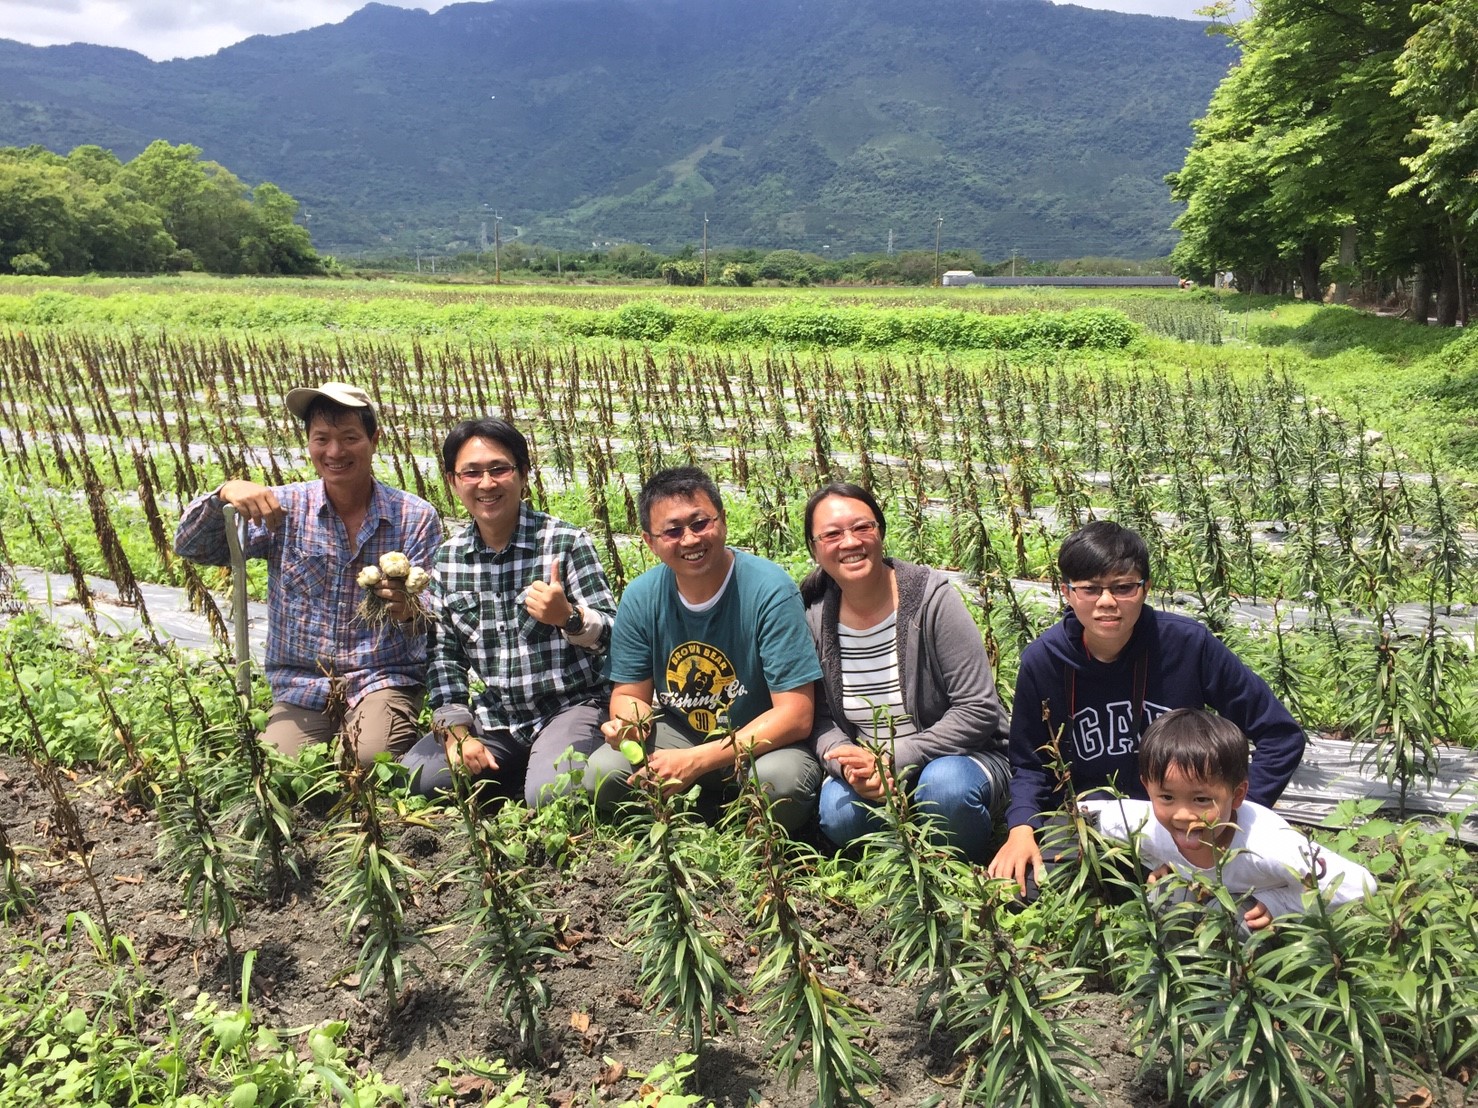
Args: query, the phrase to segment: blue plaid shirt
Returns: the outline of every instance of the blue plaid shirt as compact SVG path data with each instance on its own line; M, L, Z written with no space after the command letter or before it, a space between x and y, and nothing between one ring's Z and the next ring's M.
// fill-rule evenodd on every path
M505 550L495 552L483 541L475 523L450 537L440 549L432 584L440 618L432 631L432 655L428 673L428 698L439 726L474 722L480 735L503 729L526 747L555 714L576 704L607 701L610 690L603 677L603 656L617 604L588 532L522 504L515 532ZM572 645L560 629L537 622L523 607L527 589L535 580L548 580L551 562L558 559L561 569L560 577L570 601L587 609L604 625L595 644L590 648ZM473 698L469 686L469 670L482 680L484 688Z
M358 572L390 551L403 551L414 566L432 567L442 537L440 518L429 502L374 481L368 511L351 545L343 523L326 499L321 480L273 488L288 517L275 533L258 524L249 525L243 549L247 557L267 559L269 619L264 669L275 701L321 710L328 704L331 676L346 678L348 703L353 705L366 694L386 687L421 686L426 678L427 638L393 625L373 629L354 616L364 592L355 582ZM189 560L208 565L230 564L221 498L213 492L193 500L184 510L175 538L175 551Z

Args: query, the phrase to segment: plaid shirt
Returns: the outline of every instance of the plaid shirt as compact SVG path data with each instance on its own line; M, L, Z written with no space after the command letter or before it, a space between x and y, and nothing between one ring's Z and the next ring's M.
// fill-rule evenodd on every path
M349 706L370 692L394 686L420 686L424 680L427 649L426 635L413 635L396 625L373 629L354 616L364 592L356 583L357 572L390 551L403 551L414 566L430 567L441 541L441 520L429 502L374 481L367 513L352 547L342 521L327 500L320 480L273 488L288 518L275 533L258 524L248 525L244 549L246 557L267 559L269 618L264 669L275 701L321 710L329 703L330 675L346 678ZM230 564L221 498L212 492L193 501L184 510L175 538L175 552L192 561L212 565Z
M439 605L439 622L433 627L428 683L429 699L439 726L474 722L480 735L504 729L526 747L554 715L572 705L597 702L609 695L601 664L617 605L588 533L523 505L512 539L504 550L495 552L483 541L475 523L448 539L438 554L431 590ZM604 626L594 648L571 645L561 629L537 622L524 608L525 593L534 580L548 580L551 561L559 559L561 580L571 601L597 614ZM485 686L473 700L469 692L469 671L476 673Z

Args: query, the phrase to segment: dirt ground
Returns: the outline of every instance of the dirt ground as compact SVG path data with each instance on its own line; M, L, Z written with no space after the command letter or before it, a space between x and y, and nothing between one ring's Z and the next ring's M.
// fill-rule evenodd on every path
M425 1104L438 1059L512 1057L512 1041L496 1010L483 1006L477 982L462 986L458 928L436 929L456 912L458 891L438 876L450 859L444 830L410 827L399 847L428 878L419 889L411 925L421 929L428 948L414 952L407 999L387 1026L377 989L362 1003L342 975L353 958L314 870L323 842L312 845L302 879L286 906L252 905L237 936L238 950L258 950L252 984L255 1019L278 1028L298 1028L338 1018L350 1021L350 1044L369 1066L403 1085L411 1104ZM558 1030L550 1064L530 1074L551 1106L593 1103L592 1089L614 1104L636 1095L638 1074L681 1053L685 1044L665 1031L662 1015L643 1009L618 897L624 877L612 859L595 857L566 873L551 872L550 894L561 909L561 945L571 948L544 974L555 998L548 1023ZM151 814L126 804L106 780L82 772L72 785L110 919L132 942L159 988L186 1012L202 989L230 1005L234 996L220 943L194 935L178 888L163 873L157 856L158 828ZM909 1106L958 1102L952 1045L915 1014L915 991L890 984L876 954L881 942L849 909L822 905L811 918L838 951L831 981L866 1009L877 1024L867 1044L886 1077L875 1104ZM13 845L26 852L42 917L33 926L58 941L67 912L80 909L95 915L93 896L76 865L65 859L53 833L49 799L26 762L0 755L0 808ZM694 1088L720 1108L753 1105L792 1108L810 1104L814 1089L808 1077L789 1090L784 1077L767 1067L756 1019L741 999L732 1006L737 1030L714 1039L705 1049ZM1166 1105L1162 1082L1154 1073L1137 1080L1137 1059L1128 1052L1124 1016L1113 996L1089 994L1073 1001L1077 1012L1090 1018L1091 1081L1107 1107ZM724 951L736 979L744 984L755 970L754 952L743 943L743 920L734 920ZM2 947L31 928L11 927Z

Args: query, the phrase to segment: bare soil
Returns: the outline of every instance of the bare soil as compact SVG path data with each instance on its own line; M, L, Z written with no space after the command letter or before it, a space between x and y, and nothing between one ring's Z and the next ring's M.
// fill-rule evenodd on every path
M449 818L435 828L411 826L402 831L398 849L428 877L418 888L412 920L428 946L410 954L418 970L398 1011L387 1021L378 988L362 1002L345 972L354 959L315 867L325 848L322 838L311 840L302 879L284 906L251 905L236 938L237 949L258 951L252 982L254 1016L277 1028L301 1028L345 1018L360 1063L403 1085L410 1104L430 1104L425 1091L439 1076L438 1059L515 1057L515 1042L495 1009L484 1006L478 982L462 983L459 927L441 927L456 913L458 891L441 876L451 859L446 843ZM549 890L560 909L561 946L569 948L543 974L555 997L548 1021L556 1033L547 1064L531 1067L531 1077L550 1105L592 1104L591 1093L615 1103L636 1096L639 1074L682 1053L685 1044L666 1030L662 1014L644 1009L619 897L625 881L615 861L597 855L566 872L549 871ZM128 804L102 776L81 772L70 785L90 844L92 864L114 929L129 936L156 986L186 1012L200 990L233 1004L234 993L222 943L195 933L178 888L158 861L158 827L151 813ZM867 1044L886 1077L875 1104L908 1106L958 1102L953 1044L916 1013L916 992L892 983L878 957L881 937L847 907L808 905L808 918L838 951L831 980L877 1021ZM31 927L15 926L0 939L0 951L34 932L59 943L67 913L81 909L96 917L96 903L80 869L61 846L46 793L25 761L0 755L0 808L13 845L26 852L40 915ZM806 1077L793 1089L767 1065L756 1018L742 996L731 1005L736 1029L712 1040L703 1053L695 1089L720 1108L754 1105L788 1108L809 1105L815 1088ZM1163 1080L1154 1072L1139 1080L1118 999L1090 992L1073 1001L1073 1014L1087 1017L1093 1084L1108 1107L1165 1105ZM756 952L744 942L744 921L718 917L731 970L741 984L753 976Z

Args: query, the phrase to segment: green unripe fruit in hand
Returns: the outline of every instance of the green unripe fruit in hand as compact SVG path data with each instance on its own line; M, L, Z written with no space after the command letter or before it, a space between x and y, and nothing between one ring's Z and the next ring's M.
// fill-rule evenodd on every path
M626 739L619 743L618 750L631 764L636 765L643 761L645 757L645 752L642 744L632 739Z

